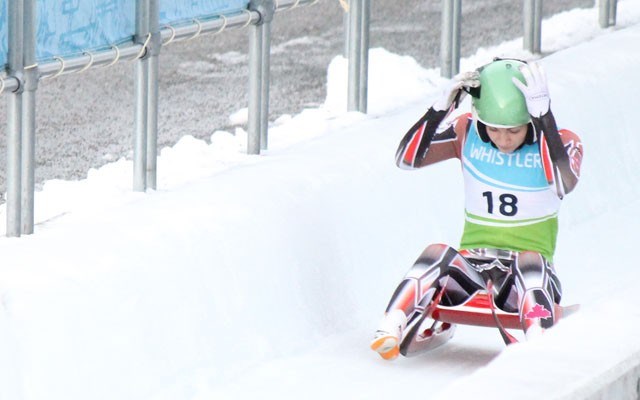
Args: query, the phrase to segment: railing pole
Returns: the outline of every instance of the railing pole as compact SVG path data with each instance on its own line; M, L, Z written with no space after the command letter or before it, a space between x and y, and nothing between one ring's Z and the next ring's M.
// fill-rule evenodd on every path
M362 0L350 0L349 3L349 46L348 69L348 111L360 111L361 107L360 102L360 98L362 50Z
M359 81L360 85L359 90L359 111L363 113L367 113L368 103L368 74L369 52L369 34L370 12L370 0L362 0L362 12L361 35L360 56L361 60L360 65L360 74Z
M612 26L616 24L617 14L617 0L599 0L599 24L602 29Z
M599 0L599 23L601 28L607 28L609 25L609 5L610 1L608 0Z
M610 26L615 26L617 22L617 4L618 0L608 0L610 1L609 14L609 22Z
M452 63L452 75L458 74L460 70L460 51L461 43L460 39L461 33L462 3L462 0L454 0L453 21L453 33L452 42L453 46Z
M270 24L276 9L275 0L251 0L249 8L259 14L260 18L250 30L249 45L249 105L247 154L260 154L261 149L267 149L269 102L270 49Z
M260 26L256 24L250 28L249 43L249 93L248 116L248 125L247 154L260 154L260 141L261 137L260 126L262 119L261 113L262 111L261 103L262 85L262 42L263 38ZM257 6L259 0L255 0L250 4Z
M542 0L525 0L523 10L523 20L524 24L523 41L523 48L530 52L539 54L541 51L541 37L542 15Z
M260 149L264 150L268 148L268 128L269 106L270 67L270 23L264 23L259 29L262 37L261 42L261 76L262 76L260 88L261 91L260 96L261 101L260 104L260 120L259 124L260 140Z
M36 0L24 0L23 36L24 46L23 50L24 74L24 86L22 112L22 161L22 179L21 188L22 194L21 217L21 233L26 234L32 234L34 230L34 206L35 178L35 152L36 130L36 92L38 84L38 75L36 55Z
M147 155L148 110L149 86L149 58L146 50L136 62L135 94L136 98L135 113L135 130L133 164L133 191L145 191L147 187L146 181ZM148 43L147 40L149 32L149 0L138 0L136 12L136 33L135 42L142 44Z
M262 5L258 10L261 15L261 34L262 38L261 43L261 93L260 129L260 148L263 150L268 148L268 129L269 113L270 73L270 59L271 37L271 24L276 8L275 2L272 0L262 1Z
M460 34L461 12L461 0L443 0L442 22L441 43L441 76L450 78L459 72L460 48Z
M539 54L541 53L542 18L542 14L543 0L535 0L534 19L535 20L534 29L533 44L535 52Z
M159 68L159 59L162 43L162 38L160 33L159 18L159 0L150 0L149 9L149 31L151 35L148 48L149 54L149 60L147 114L146 172L146 187L153 189L157 189L157 148L158 126L158 108L159 86L158 82Z
M8 75L16 76L20 82L20 87L15 91L8 94L7 107L7 160L6 183L7 196L6 201L6 237L19 237L21 233L21 215L22 155L22 96L23 86L22 77L24 68L23 47L24 1L9 1L8 6Z

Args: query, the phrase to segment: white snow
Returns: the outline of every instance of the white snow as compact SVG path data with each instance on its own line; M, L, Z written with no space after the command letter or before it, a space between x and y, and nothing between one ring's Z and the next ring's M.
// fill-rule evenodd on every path
M580 134L586 147L580 185L564 200L556 263L564 286L564 304L581 303L582 309L536 340L505 348L495 329L460 327L447 346L424 356L385 362L367 348L371 335L397 283L425 246L438 241L458 245L463 213L459 166L454 160L415 172L400 171L393 162L398 140L433 101L442 82L437 69L423 69L412 60L377 48L371 51L369 115L344 112L346 62L339 57L329 66L327 101L322 107L279 119L270 129L269 150L260 156L245 156L246 131L214 132L210 144L187 136L172 148L162 149L159 161L159 190L145 193L131 192L132 163L123 159L89 172L85 181L48 181L36 199L36 233L18 238L0 238L0 399L271 399L382 399L410 396L433 398L560 398L581 385L610 377L602 374L638 360L640 316L633 299L640 274L634 256L638 238L640 136L636 127L640 62L640 3L636 0L618 2L618 26L601 31L597 24L597 9L570 11L543 22L543 52L555 52L541 59L549 77L553 109L559 124ZM463 69L475 68L496 55L532 58L515 39L462 60Z

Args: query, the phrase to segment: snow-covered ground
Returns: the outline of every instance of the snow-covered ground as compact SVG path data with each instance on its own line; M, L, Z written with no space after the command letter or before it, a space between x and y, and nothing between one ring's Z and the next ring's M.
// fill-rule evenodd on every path
M637 168L640 137L635 131L640 62L640 4L635 0L618 1L618 27L600 31L596 9L570 11L543 23L543 52L552 53L541 60L549 77L553 108L559 124L580 134L586 148L580 185L564 202L556 264L563 283L565 304L581 303L582 309L537 340L505 348L496 329L461 327L447 346L422 357L385 362L368 349L369 340L396 284L426 245L435 242L458 243L463 218L459 165L453 161L409 173L394 166L394 152L401 137L432 101L443 81L436 69L424 69L413 60L376 49L371 51L369 115L344 112L346 63L339 57L328 68L328 94L323 107L280 118L270 127L270 149L260 156L244 156L246 132L215 132L209 143L186 137L174 147L161 150L158 191L132 193L132 163L124 159L90 172L86 181L48 181L36 199L36 234L0 240L0 399L182 399L325 398L376 399L419 395L423 398L512 398L558 398L609 370L619 368L640 352L640 313L633 305L633 291L640 276L632 258L637 241L640 174ZM474 68L497 56L529 58L518 39L478 51L476 56L462 61L462 69ZM242 111L232 117L242 120Z

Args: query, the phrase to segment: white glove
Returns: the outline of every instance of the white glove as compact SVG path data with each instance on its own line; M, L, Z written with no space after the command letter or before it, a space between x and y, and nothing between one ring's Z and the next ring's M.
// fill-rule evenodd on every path
M516 87L523 93L526 102L527 108L531 116L538 118L546 114L550 108L550 100L546 77L542 66L533 62L520 68L526 82L526 85L514 77L512 80Z
M466 94L462 89L465 87L469 88L471 87L475 88L480 86L479 75L479 71L470 71L461 73L453 77L442 90L442 93L440 97L432 106L435 111L448 111L459 92L460 93L459 102L463 99Z

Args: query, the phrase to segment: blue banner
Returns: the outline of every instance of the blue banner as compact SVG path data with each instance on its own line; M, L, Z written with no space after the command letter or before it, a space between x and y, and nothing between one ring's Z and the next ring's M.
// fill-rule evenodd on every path
M165 25L178 24L182 22L189 22L196 18L200 18L215 17L222 14L230 14L240 12L248 8L249 0L160 0L160 24Z
M57 56L66 57L78 55L88 51L94 52L108 49L113 45L118 45L132 41L135 33L136 0L37 0L37 45L36 56L39 61L47 61ZM219 15L238 13L248 8L249 0L160 0L160 25L177 24L195 19L213 18ZM8 45L8 29L7 0L0 0L0 65L5 65L7 61Z
M135 0L37 0L37 57L39 61L50 59L56 56L64 57L81 54L86 51L94 51L108 49L113 45L132 41L135 33L135 22L136 4Z

